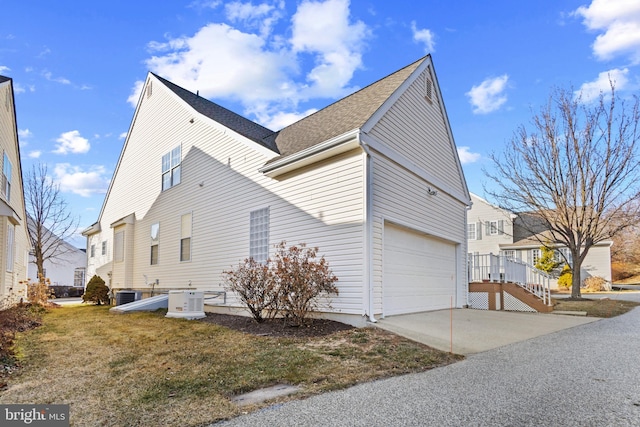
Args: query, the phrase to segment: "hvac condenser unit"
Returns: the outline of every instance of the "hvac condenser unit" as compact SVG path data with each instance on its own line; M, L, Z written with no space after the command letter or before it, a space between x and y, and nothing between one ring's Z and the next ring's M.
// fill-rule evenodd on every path
M141 299L141 292L137 291L127 290L124 290L116 292L116 306L118 306L137 301Z
M169 291L168 300L168 310L166 317L174 318L197 319L206 317L204 310L204 292L200 291Z

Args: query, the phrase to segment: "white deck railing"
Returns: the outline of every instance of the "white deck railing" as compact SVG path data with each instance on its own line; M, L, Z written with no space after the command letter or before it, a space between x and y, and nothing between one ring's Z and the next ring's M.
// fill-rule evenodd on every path
M485 254L487 255L469 254L468 261L468 276L469 282L481 282L485 281L494 282L511 282L525 289L539 297L545 305L551 305L550 288L551 276L529 264L522 261L511 259L503 255Z

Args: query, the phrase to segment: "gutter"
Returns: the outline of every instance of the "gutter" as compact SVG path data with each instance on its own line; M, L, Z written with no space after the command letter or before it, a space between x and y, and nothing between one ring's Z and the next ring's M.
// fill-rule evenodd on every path
M258 171L270 177L274 177L303 166L335 155L341 152L345 152L357 146L357 144L344 144L353 141L359 140L360 129L355 129L321 143L308 148L293 154L279 159L265 165Z
M365 183L365 257L366 261L365 280L368 286L368 301L369 321L373 323L377 322L374 316L374 292L372 280L373 276L373 252L372 248L373 240L373 213L372 192L373 178L372 157L368 147L361 139L358 134L358 143L366 155L366 161L365 172L366 174Z

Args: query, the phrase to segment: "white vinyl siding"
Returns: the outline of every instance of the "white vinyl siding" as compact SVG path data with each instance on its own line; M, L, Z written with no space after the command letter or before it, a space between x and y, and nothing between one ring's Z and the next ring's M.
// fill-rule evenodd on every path
M484 200L473 194L471 195L472 205L467 214L467 220L469 224L475 224L476 232L476 240L469 239L469 252L477 252L481 254L498 254L501 249L501 245L513 243L513 228L512 221L508 213L490 204Z
M427 68L395 103L380 121L374 127L368 134L379 141L384 141L385 145L409 159L418 166L436 176L452 189L462 194L464 186L462 176L459 171L456 148L450 140L447 126L442 114L443 108L436 95L436 87L433 88L432 104L425 101L425 91L426 79L434 79Z
M373 195L374 223L374 272L376 313L382 313L383 286L383 268L384 222L388 221L449 242L456 246L455 257L455 271L450 272L457 280L458 292L454 299L454 305L461 306L464 302L463 290L465 285L466 269L464 259L466 252L466 206L443 192L429 198L423 190L428 185L410 172L397 166L394 162L378 156L374 157Z

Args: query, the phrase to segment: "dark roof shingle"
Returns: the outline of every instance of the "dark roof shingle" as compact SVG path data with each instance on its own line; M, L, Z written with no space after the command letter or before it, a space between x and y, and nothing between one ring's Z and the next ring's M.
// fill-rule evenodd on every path
M153 73L152 74L193 108L200 113L225 126L259 144L277 153L278 149L273 140L273 131L254 122L217 104L187 90Z

